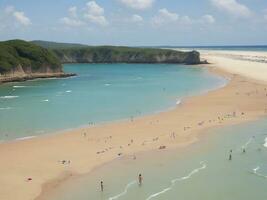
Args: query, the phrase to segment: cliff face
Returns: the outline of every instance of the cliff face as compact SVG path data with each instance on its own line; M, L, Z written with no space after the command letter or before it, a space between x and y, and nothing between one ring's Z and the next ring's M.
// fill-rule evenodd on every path
M142 48L116 47L85 47L87 48L52 49L52 50L62 63L175 63L196 64L200 64L200 57L199 53L195 51L189 52L182 52L171 50L158 49Z
M20 40L12 40L4 42L0 42L0 82L18 81L36 78L51 77L64 76L63 70L60 62L56 56L49 50L43 48L32 43Z
M113 46L104 46L94 47L77 44L69 44L39 41L28 42L20 40L9 40L11 41L0 42L0 82L20 81L37 78L60 77L72 76L75 74L64 74L61 63L173 63L196 64L200 64L200 57L199 53L195 51L189 52L184 52L164 49L146 48L121 47Z
M0 42L0 74L7 74L19 68L26 73L37 73L49 71L50 72L62 72L62 66L60 62L50 50L45 49L32 43L20 40L12 40L4 42Z

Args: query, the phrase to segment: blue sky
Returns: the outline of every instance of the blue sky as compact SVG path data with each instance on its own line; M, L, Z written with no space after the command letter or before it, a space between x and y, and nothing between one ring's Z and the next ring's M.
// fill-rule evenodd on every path
M36 40L36 39L53 41L81 43L95 45L101 45L105 44L114 45L129 45L133 46L144 45L240 45L267 44L267 0L97 0L93 1L87 0L47 0L43 1L33 0L0 0L0 40L4 40L17 38L28 40Z

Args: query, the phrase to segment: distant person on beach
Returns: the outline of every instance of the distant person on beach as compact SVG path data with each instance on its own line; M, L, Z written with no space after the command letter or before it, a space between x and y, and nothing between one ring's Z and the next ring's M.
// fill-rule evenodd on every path
M139 185L142 185L143 178L141 174L140 173L138 179Z
M100 184L101 188L102 193L104 189L103 182L102 180Z

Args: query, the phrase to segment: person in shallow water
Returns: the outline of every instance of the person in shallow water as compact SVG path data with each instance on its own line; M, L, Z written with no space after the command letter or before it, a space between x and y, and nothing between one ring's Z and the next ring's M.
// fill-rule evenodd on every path
M143 178L141 174L139 174L138 180L140 186L142 184Z
M100 184L101 189L102 193L104 189L103 182L102 180Z
M232 149L230 149L229 156L229 161L232 160L232 151L233 153Z

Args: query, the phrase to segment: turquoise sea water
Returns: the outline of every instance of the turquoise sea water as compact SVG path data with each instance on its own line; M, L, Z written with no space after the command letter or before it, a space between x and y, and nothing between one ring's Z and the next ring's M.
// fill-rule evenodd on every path
M77 73L77 77L62 79L39 80L7 84L0 86L0 140L7 140L43 134L63 129L74 128L85 125L91 122L97 123L124 119L128 119L132 116L136 117L147 114L162 111L175 106L184 96L195 95L222 86L226 82L223 78L210 74L203 68L181 65L174 65L160 64L158 65L148 64L72 64L64 66L65 71Z
M89 174L79 178L76 178L64 184L48 196L48 200L117 200L175 200L179 199L186 200L253 200L266 200L267 196L267 148L263 146L267 133L267 118L259 121L245 124L209 130L207 134L197 143L192 145L187 148L174 151L154 151L154 153L146 153L141 155L137 155L137 159L133 161L132 157L121 158L98 169ZM136 183L139 172L143 175L144 181L141 187ZM102 179L104 182L104 193L100 192L99 184ZM231 161L228 160L230 148L233 152ZM242 152L245 147L245 153Z

